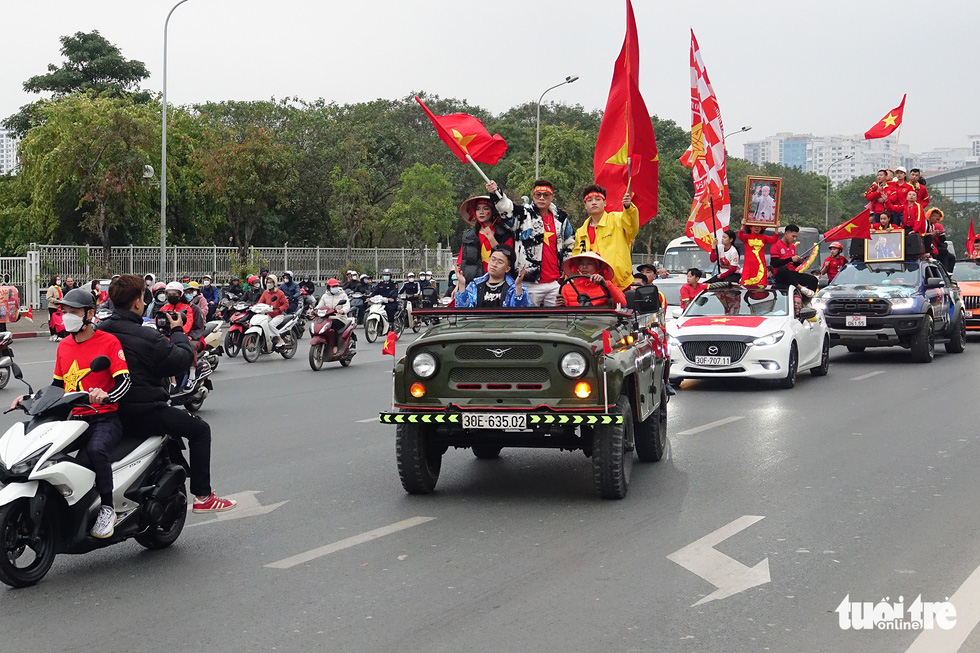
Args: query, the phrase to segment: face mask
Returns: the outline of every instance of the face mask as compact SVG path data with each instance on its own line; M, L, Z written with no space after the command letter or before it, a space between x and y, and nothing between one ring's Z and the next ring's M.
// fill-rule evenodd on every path
M260 282L256 282L252 284L252 287L256 289L260 289L261 287L261 286Z
M167 298L165 294L157 294L155 300L156 302L161 303L161 304L166 302Z
M269 290L273 290L275 289L275 285L273 284L267 284L266 287Z
M167 295L166 299L171 305L175 305L180 302L181 297L178 295Z
M209 286L211 282L208 280L204 280L202 283L202 285L206 287Z
M391 280L391 277L387 275L386 275L384 276L383 277L383 281L387 282Z
M330 292L332 295L336 295L339 294L340 290L340 288L336 287L332 287L330 288Z
M60 279L56 279L55 281L55 285L58 286L62 285L61 284L61 280Z
M145 280L145 284L148 288L149 287L152 285L152 280L148 279Z
M63 321L65 330L70 333L78 333L82 328L84 324L84 318L75 314L67 313L63 315Z
M194 295L192 294L186 294L185 293L184 298L187 303L189 303L193 301Z

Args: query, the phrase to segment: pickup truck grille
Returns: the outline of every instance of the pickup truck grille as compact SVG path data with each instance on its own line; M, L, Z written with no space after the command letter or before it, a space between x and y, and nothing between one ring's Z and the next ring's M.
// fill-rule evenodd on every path
M980 309L980 296L963 296L964 305L967 310L973 310Z
M543 353L542 348L537 345L503 345L488 346L462 345L456 348L456 360L537 360L541 358Z
M697 356L725 356L730 357L733 363L741 359L744 355L747 346L745 342L731 341L691 341L682 343L682 347L685 355L689 360L694 361Z
M884 316L889 314L891 305L888 300L877 298L871 299L832 299L828 301L825 310L825 314L833 316L862 315Z

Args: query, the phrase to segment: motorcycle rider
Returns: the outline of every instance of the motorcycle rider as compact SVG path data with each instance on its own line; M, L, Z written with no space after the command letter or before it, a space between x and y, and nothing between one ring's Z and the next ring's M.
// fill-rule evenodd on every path
M274 341L274 348L278 350L285 347L285 343L277 328L285 318L285 312L289 305L284 293L277 285L277 278L270 274L266 278L266 289L259 298L258 303L272 305L274 310L268 313L269 321L264 323L268 325L269 331L264 335Z
M167 284L166 289L166 295L167 303L160 308L160 312L168 312L186 315L180 327L192 343L196 343L203 335L204 328L202 323L203 319L200 315L200 310L188 301L184 291L184 285L178 281L174 281ZM196 364L196 357L190 366L186 369L187 379L183 387L191 388L196 377ZM183 373L174 376L182 377Z
M262 284L262 279L256 275L252 275L247 278L248 288L244 293L241 300L251 305L257 303L264 291Z
M389 326L389 330L394 330L394 317L397 310L397 301L398 289L396 285L392 280L392 271L387 268L382 271L382 281L375 285L371 292L371 296L381 296L387 300L384 307L387 317Z
M120 404L120 413L126 430L132 433L142 433L151 425L158 425L162 432L187 439L190 455L190 490L196 497L192 508L195 513L223 512L234 508L237 501L216 497L210 485L211 430L207 422L178 408L168 405L168 394L160 379L181 375L193 362L193 348L182 328L182 317L178 315L177 319L167 316L170 332L167 336L155 329L142 328L141 315L144 309L140 289L139 277L124 274L110 289L110 296L116 308L111 316L100 324L100 329L118 338L130 367L131 386Z
M154 318L161 308L167 303L166 290L166 284L162 282L156 282L151 289L152 301L147 307L145 317Z
M144 290L144 303L149 306L153 301L153 294L152 289L156 282L155 274L149 273L144 276L145 287Z
M326 283L327 291L322 296L316 306L317 309L324 308L332 309L336 311L332 321L332 328L335 333L334 340L334 344L332 353L336 355L342 332L348 326L349 322L341 316L346 316L349 308L349 301L348 296L341 286L338 280L331 278Z
M302 281L298 284L301 291L305 291L308 296L314 297L315 293L315 285L311 279L311 275L307 274L303 276Z
M432 274L431 270L419 273L419 283L420 291L430 287L434 287L431 280L432 278Z
M293 279L292 271L286 270L283 275L283 282L279 285L279 289L282 290L288 302L287 313L295 313L299 305L299 301L301 296L301 292L298 284Z
M415 309L419 308L421 303L421 287L420 282L416 281L414 272L409 272L406 280L399 291L399 294L406 294L406 301L411 303L411 307Z
M223 290L224 297L227 297L234 301L240 298L244 294L245 290L241 285L239 278L236 276L232 276L229 281L228 285Z
M185 301L192 305L197 307L201 311L202 323L207 321L207 317L210 310L208 303L201 292L200 285L194 281L190 281L185 287Z
M356 270L348 270L346 274L346 280L342 287L344 291L348 293L357 292L360 284L360 282Z
M199 294L203 296L207 304L208 309L205 316L208 320L212 319L215 311L220 300L220 292L217 286L213 285L213 281L210 275L206 274L201 278Z
M89 437L86 448L91 468L95 474L95 485L101 500L101 508L91 532L92 537L103 539L113 536L115 521L111 451L123 438L123 428L118 416L118 401L131 389L131 379L124 351L118 339L101 329L96 330L92 322L96 306L94 297L88 288L79 288L68 292L59 302L64 313L65 330L73 336L60 341L57 351L52 386L63 388L65 392L88 391L91 405L73 408L71 415L89 422ZM97 372L89 371L92 360L99 356L107 356L110 362L108 369ZM144 282L133 276L135 293L142 299ZM19 397L12 403L12 409L19 405L24 397Z

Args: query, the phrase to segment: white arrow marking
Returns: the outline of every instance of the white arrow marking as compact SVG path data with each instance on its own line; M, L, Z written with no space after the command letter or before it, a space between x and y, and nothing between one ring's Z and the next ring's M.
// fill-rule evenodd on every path
M738 519L667 556L667 558L701 577L716 586L717 590L691 606L693 607L715 600L723 599L755 586L771 582L768 557L751 568L718 551L712 547L765 518L762 516L743 516Z
M229 495L225 498L236 500L239 504L227 512L216 513L214 518L188 525L185 527L191 527L261 515L269 513L287 503L287 501L266 505L261 505L255 495L262 492L258 491L247 490L239 493ZM189 504L188 511L193 508Z

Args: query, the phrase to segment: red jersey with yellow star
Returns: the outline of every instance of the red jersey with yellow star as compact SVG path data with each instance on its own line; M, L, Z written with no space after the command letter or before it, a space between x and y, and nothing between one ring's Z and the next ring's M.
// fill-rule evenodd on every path
M122 346L116 337L104 331L95 331L92 337L81 343L76 342L73 336L67 337L60 342L57 351L53 376L55 380L63 382L65 392L88 391L96 387L111 393L115 385L115 377L129 372ZM90 415L114 412L119 408L117 403L108 403L92 407L73 408L72 415ZM91 361L102 354L110 359L109 369L99 372L89 372Z

